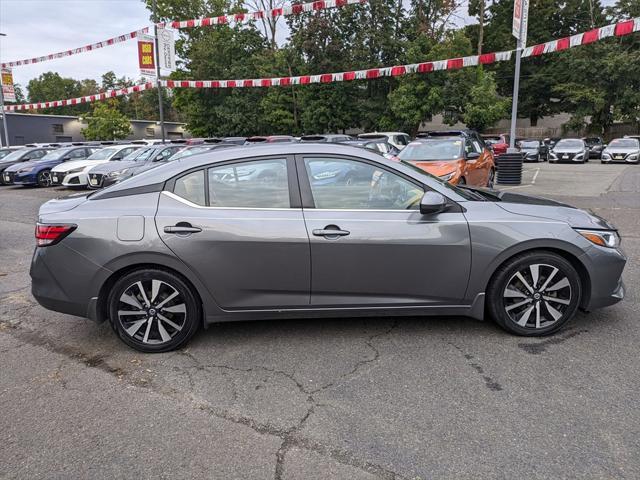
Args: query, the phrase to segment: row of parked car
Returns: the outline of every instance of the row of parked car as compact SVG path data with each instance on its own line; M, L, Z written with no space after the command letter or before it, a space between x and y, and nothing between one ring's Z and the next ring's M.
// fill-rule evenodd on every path
M640 160L640 136L629 135L622 138L617 138L606 144L601 137L569 138L547 138L543 140L535 139L517 139L515 144L525 156L523 160L535 162L547 161L551 163L566 162L584 163L592 159L598 159L603 163L617 162L638 164ZM509 142L509 135L488 135L483 137L496 155L506 153Z
M271 143L299 142L304 143L340 143L374 151L388 158L408 162L429 173L453 184L493 187L497 168L494 156L505 152L508 139L504 136L481 136L473 130L450 130L418 133L415 139L403 132L379 132L362 134L356 137L343 134L310 135L297 137L283 135L244 137L200 138L162 143L156 140L145 140L119 144L115 142L32 145L10 149L0 149L0 185L56 186L97 189L103 188L173 160L215 149ZM613 162L638 163L640 155L640 137L631 136L612 140L608 145L596 137L589 139L566 138L562 139L519 139L515 142L527 161L572 162L582 163L597 157L604 163Z

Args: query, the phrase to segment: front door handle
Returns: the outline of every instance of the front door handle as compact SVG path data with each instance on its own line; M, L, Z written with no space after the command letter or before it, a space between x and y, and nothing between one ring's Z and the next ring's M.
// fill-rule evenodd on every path
M173 226L164 226L164 233L175 234L186 234L197 233L202 231L202 229L198 227L193 227L192 225L185 222L181 222Z
M350 234L350 232L345 230L340 229L337 225L328 225L322 229L314 229L312 232L314 236L323 236L329 238L336 238L342 236L346 236Z

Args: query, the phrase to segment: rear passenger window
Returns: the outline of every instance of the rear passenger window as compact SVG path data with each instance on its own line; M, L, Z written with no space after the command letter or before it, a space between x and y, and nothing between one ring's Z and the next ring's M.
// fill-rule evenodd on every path
M176 180L174 188L174 194L191 202L197 205L206 206L205 193L204 170L194 172L190 173Z
M290 208L290 203L286 163L286 159L268 159L248 162L242 162L208 169L209 191L209 202L212 207L268 208Z

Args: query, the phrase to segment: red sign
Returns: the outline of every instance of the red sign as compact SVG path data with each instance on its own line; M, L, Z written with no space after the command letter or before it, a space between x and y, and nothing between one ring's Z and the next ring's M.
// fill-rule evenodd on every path
M155 56L155 41L154 37L147 35L138 35L138 57L140 72L143 77L151 77L155 78L156 71Z
M140 69L151 69L155 70L154 47L154 42L150 41L138 41L138 53L139 65Z

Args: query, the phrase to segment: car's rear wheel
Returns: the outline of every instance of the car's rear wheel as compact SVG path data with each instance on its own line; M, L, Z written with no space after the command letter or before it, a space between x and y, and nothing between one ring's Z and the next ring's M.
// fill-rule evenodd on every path
M46 169L38 173L37 178L37 182L38 186L43 187L47 187L51 186L52 183L51 174L50 170Z
M180 277L168 271L157 269L145 269L132 272L117 280L112 289L108 299L109 317L115 331L126 344L141 352L165 352L178 348L189 340L198 329L202 317L200 304L190 285Z
M581 285L579 276L572 264L562 257L552 252L541 251L525 253L510 259L496 271L487 291L488 310L491 316L499 325L509 332L525 336L542 336L550 334L558 330L574 316L579 305L581 296Z

